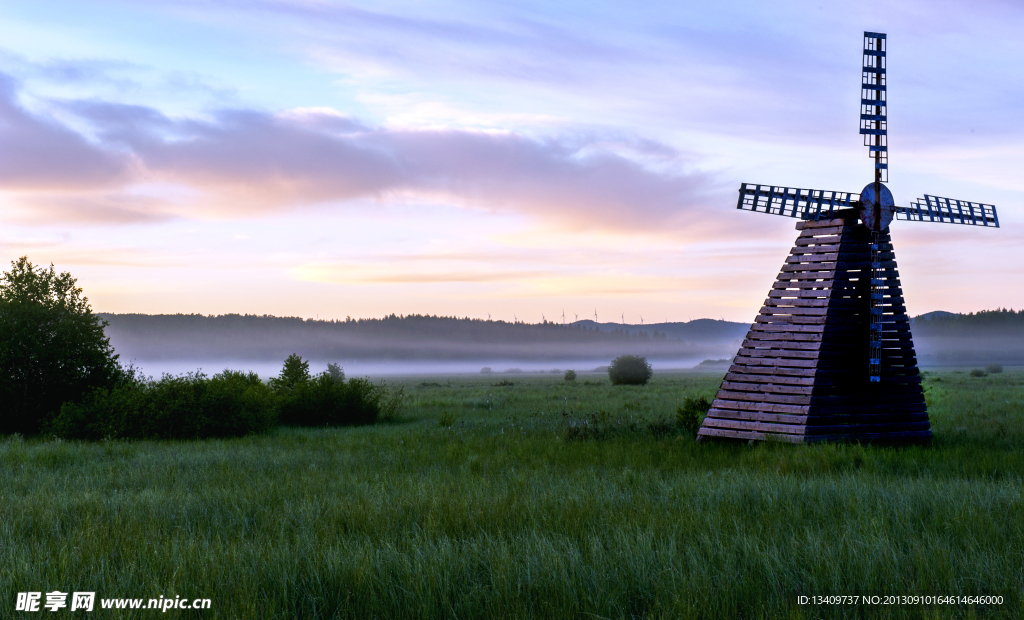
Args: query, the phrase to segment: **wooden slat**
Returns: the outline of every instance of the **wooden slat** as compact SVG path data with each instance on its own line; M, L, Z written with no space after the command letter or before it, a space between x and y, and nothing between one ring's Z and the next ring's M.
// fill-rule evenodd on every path
M772 440L798 443L803 441L803 435L781 435L775 436L759 432L739 431L724 429L708 429L706 430L702 428L699 432L699 438L716 438L739 439L762 441L768 441Z
M798 405L779 403L760 403L744 401L721 400L716 398L712 403L713 408L725 410L758 411L769 413L784 413L800 415L807 415L809 405Z
M770 375L776 374L780 376L809 377L814 377L816 372L814 368L806 368L759 366L738 365L734 363L730 368L728 372L739 374L748 374L755 375L757 374Z
M795 434L804 435L806 426L800 424L783 424L753 421L743 421L723 420L712 417L713 423L707 426L711 428L719 428L755 431L773 433Z
M759 375L740 373L727 373L724 380L751 383L780 384L807 386L812 386L815 380L814 377L796 377L780 375Z
M727 381L721 384L721 390L738 391L745 391L755 393L768 393L798 395L811 395L813 387L809 386L781 385ZM727 397L723 394L722 398Z
M827 244L838 245L842 239L841 235L837 234L835 235L807 236L807 237L800 235L795 242L795 247L800 247L817 244Z

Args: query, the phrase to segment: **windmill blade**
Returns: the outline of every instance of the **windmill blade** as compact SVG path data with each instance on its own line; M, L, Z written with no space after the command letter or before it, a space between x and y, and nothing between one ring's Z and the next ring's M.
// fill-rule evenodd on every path
M863 49L860 132L864 137L864 145L869 147L869 156L875 160L876 182L888 182L887 148L886 65L886 33L864 32Z
M933 222L999 227L999 223L995 205L924 195L923 199L912 202L910 207L895 207L895 219L913 221Z
M793 217L808 220L829 219L835 216L836 212L842 209L856 208L859 201L859 194L854 193L760 185L743 183L740 188L737 209Z

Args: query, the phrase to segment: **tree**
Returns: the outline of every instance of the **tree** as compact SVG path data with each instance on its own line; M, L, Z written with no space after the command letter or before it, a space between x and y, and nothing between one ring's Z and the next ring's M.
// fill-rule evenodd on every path
M340 365L333 363L328 363L327 368L327 374L339 384L343 384L345 381L345 374L343 369Z
M131 378L117 363L117 357L104 334L106 323L94 314L76 279L66 272L57 274L52 263L48 269L35 266L24 256L12 262L12 269L0 276L0 432L38 433L58 413L63 403L75 401L94 388L111 387Z
M622 355L613 360L608 369L609 377L613 385L645 385L653 375L653 370L644 356Z
M309 368L309 362L304 360L297 354L291 354L285 361L280 377L271 379L271 385L274 390L279 392L283 391L285 392L293 390L298 386L308 383L311 379Z

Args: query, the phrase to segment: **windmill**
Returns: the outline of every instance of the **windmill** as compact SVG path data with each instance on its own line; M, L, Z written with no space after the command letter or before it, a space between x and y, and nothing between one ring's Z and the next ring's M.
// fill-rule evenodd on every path
M886 34L864 32L860 130L875 166L874 180L857 193L746 184L740 186L737 209L799 218L799 236L732 364L699 431L698 440L717 438L803 442L823 441L928 442L932 436L889 230L893 220L999 227L994 205L924 195L908 207L896 206L888 187L886 81Z

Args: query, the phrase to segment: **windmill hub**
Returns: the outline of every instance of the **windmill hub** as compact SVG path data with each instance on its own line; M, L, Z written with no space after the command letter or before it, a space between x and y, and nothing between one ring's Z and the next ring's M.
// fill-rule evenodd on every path
M889 189L883 183L869 183L860 193L859 216L864 225L873 231L881 231L887 229L895 214L895 205L893 197ZM879 189L880 201L876 197L876 184Z

